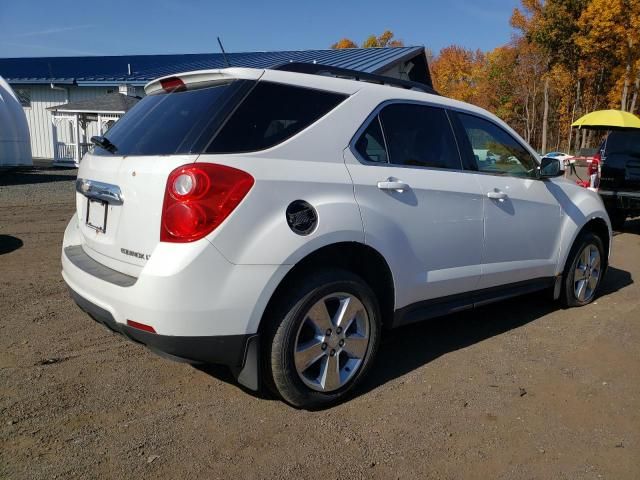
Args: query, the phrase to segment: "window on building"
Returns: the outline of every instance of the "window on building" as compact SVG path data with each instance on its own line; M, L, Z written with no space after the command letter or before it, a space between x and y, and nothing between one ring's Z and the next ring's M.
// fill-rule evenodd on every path
M25 89L16 89L14 90L18 99L20 103L23 107L31 107L31 95L29 90Z

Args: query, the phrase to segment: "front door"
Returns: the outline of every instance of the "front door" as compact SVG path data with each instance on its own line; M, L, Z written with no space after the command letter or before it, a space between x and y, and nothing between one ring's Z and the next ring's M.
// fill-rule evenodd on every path
M554 276L558 260L562 213L560 204L553 194L557 190L552 187L550 181L537 178L538 163L530 152L508 132L494 123L474 115L457 113L460 129L467 136L459 142L473 160L477 171L475 175L482 188L484 196L485 240L481 288L486 288L540 278Z
M345 162L353 180L356 199L362 214L366 242L381 253L390 264L396 285L396 309L419 301L475 290L480 280L483 237L483 201L481 189L473 174L462 171L459 153L447 114L443 109L416 103L389 103L370 119L352 145L344 151Z

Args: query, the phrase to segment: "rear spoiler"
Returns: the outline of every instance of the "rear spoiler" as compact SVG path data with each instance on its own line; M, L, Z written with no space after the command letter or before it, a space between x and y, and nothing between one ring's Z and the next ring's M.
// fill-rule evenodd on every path
M237 79L258 81L265 71L261 69L243 68L224 68L226 69L204 70L194 71L176 74L163 77L156 79L146 84L144 88L147 95L163 91L177 91L190 90L223 84Z

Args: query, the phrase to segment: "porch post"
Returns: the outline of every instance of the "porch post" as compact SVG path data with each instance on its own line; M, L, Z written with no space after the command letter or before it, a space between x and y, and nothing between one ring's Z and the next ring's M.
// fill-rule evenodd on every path
M101 137L103 133L102 126L102 119L101 114L97 114L98 132Z
M74 114L74 126L75 148L75 162L79 164L80 160L80 131L79 118L79 114L75 113L77 114Z
M55 162L59 159L58 148L57 124L55 114L53 114L51 118L52 122L52 130L53 152L53 156Z

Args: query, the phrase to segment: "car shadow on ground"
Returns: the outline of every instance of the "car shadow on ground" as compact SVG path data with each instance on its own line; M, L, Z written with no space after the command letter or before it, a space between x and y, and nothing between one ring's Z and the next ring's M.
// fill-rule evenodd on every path
M561 308L560 303L552 301L549 294L538 292L485 306L472 310L429 320L389 331L383 332L381 344L377 357L368 376L355 393L355 396L362 395L412 371L447 353L458 350L525 325ZM609 267L598 298L605 297L632 284L633 280L629 272L613 267ZM224 382L233 384L250 394L264 398L274 398L264 389L257 393L238 385L228 368L208 365L194 367Z
M16 169L0 172L0 187L9 186L47 183L65 181L72 181L76 179L77 175L77 169L52 168L44 168Z
M23 245L23 241L16 237L9 235L0 235L0 255L7 254L12 252L22 247Z
M371 372L359 392L365 393L418 368L447 353L455 351L518 328L562 308L560 303L551 300L549 295L544 292L537 292L488 305L464 312L434 319L387 332L383 335L381 347ZM599 298L605 297L632 284L633 280L629 272L613 267L609 267L600 291Z

